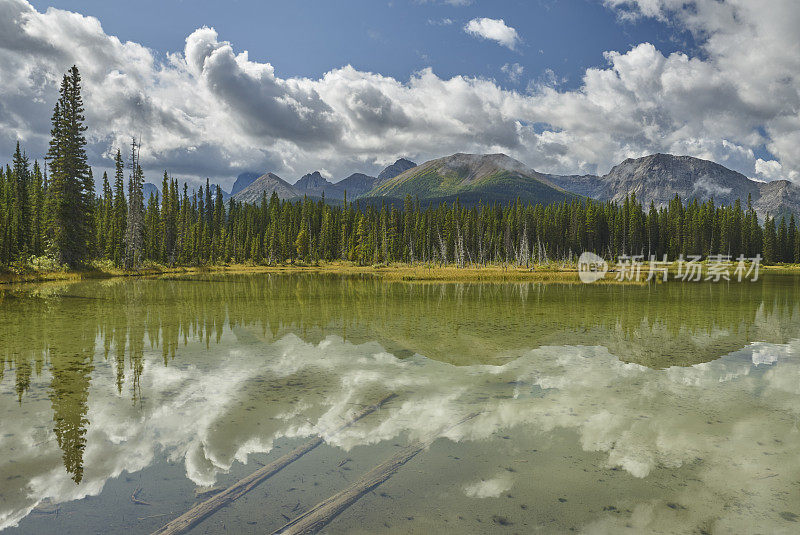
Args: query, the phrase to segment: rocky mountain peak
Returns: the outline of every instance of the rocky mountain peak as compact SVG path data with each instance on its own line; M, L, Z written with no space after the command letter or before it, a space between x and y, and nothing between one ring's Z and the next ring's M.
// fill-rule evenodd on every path
M321 188L332 185L331 183L321 175L319 171L315 171L312 173L306 174L297 181L294 186L299 189L308 189Z
M400 158L392 164L388 166L380 172L377 178L378 182L382 182L391 179L409 169L416 167L417 164L405 158Z
M231 195L235 195L237 193L241 191L254 182L260 175L255 172L243 172L237 176L236 180L234 183L231 191Z

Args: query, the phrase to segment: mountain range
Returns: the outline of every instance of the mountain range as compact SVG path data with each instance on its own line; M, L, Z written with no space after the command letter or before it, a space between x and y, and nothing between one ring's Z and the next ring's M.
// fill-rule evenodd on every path
M605 176L568 176L548 175L553 182L580 195L604 201L622 202L627 194L635 194L638 201L647 206L652 202L657 206L664 206L677 194L683 199L714 200L716 204L730 205L739 200L745 208L749 197L757 213L762 217L768 214L779 217L800 212L800 186L785 180L762 182L752 180L744 175L714 162L693 157L664 154L655 154L635 159L628 159L612 168Z
M232 194L235 200L245 202L259 202L265 192L269 196L274 190L281 199L294 199L306 196L338 201L344 198L345 190L349 200L358 199L366 203L390 202L401 203L408 194L426 204L458 200L463 204L511 202L518 198L527 203L549 203L583 197L604 201L622 202L627 195L635 194L638 201L647 206L652 202L657 206L665 206L676 194L685 200L697 199L701 202L713 198L716 204L732 204L739 199L745 208L749 197L760 218L767 215L780 217L800 213L800 186L785 180L759 182L714 162L693 157L658 154L626 160L615 166L605 175L558 175L541 173L504 154L468 154L458 153L418 165L401 158L374 177L357 172L338 182L330 182L318 172L308 173L292 185L270 172L256 178L239 176L236 184L251 178L247 185Z
M327 200L340 201L344 199L346 193L348 198L352 200L365 194L380 184L389 180L409 169L416 167L415 163L401 157L392 164L383 169L376 178L362 173L354 173L335 183L329 181L317 171L304 175L292 185L272 172L259 176L255 173L243 173L238 176L233 188L232 195L235 200L241 202L259 202L265 192L269 198L274 190L280 199L292 199L305 197L320 198L324 195Z

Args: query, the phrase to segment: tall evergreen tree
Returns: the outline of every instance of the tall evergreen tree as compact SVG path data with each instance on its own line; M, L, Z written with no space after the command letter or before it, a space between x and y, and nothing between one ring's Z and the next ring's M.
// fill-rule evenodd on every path
M31 227L32 219L29 195L30 191L30 175L28 158L21 149L18 140L13 158L13 176L14 180L12 224L15 231L14 244L15 254L25 257L30 251L31 241Z
M81 95L81 79L77 67L73 66L63 78L59 98L54 108L52 119L51 139L48 154L50 173L48 188L48 248L51 255L58 261L74 267L82 264L87 258L91 236L92 211L94 202L94 186L90 170L87 164L83 101Z
M774 219L767 216L765 218L763 238L763 251L764 261L767 263L773 263L778 261L777 252L777 237Z
M110 230L111 234L109 241L109 256L115 263L119 265L123 264L125 255L125 235L127 228L127 216L128 206L125 194L124 167L124 162L120 150L118 149L114 158L115 168L113 209L113 216Z
M38 161L34 161L33 169L31 179L31 192L30 196L32 216L31 230L31 253L37 256L44 254L44 246L43 242L45 225L45 215L44 211L45 193L46 193L43 174L39 165Z

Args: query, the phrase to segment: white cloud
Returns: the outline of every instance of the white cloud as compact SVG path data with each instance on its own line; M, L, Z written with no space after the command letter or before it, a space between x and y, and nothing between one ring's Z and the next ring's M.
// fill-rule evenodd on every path
M501 67L501 71L506 74L509 80L513 83L519 83L520 78L524 71L524 67L518 63L511 64L507 63Z
M139 43L123 42L105 32L97 19L52 8L41 14L23 0L0 0L0 157L8 158L18 137L34 158L46 152L50 117L60 77L74 62L83 74L91 163L110 165L109 155L136 134L144 140L142 160L149 176L158 176L165 168L177 176L208 176L223 183L244 170L273 171L291 180L311 170L325 167L338 179L354 171L375 172L401 153L420 161L454 152L505 152L544 172L603 173L623 159L661 151L709 158L753 177L800 179L800 53L800 7L795 2L775 0L767 11L742 0L723 3L701 0L684 10L682 1L658 0L634 2L606 1L610 8L643 16L666 18L694 32L704 51L702 58L679 52L665 55L649 42L604 54L607 64L587 69L577 90L563 90L558 73L548 72L524 91L509 91L490 80L466 76L442 78L425 68L404 81L346 66L331 70L318 78L287 78L270 64L254 61L211 28L200 28L187 36L185 48L162 59ZM519 35L503 23L494 26L475 21L475 28L508 47L518 44ZM764 146L774 156L760 162L753 152Z
M520 37L515 29L507 25L503 19L493 19L484 17L471 19L464 27L464 31L472 36L495 41L513 51L520 41Z
M498 476L487 480L483 480L464 486L464 494L469 497L479 498L498 497L512 488L513 482L507 474L502 474Z
M757 175L762 178L768 180L773 180L783 178L783 168L779 161L771 160L766 161L758 157L755 164L755 170Z
M403 360L392 356L377 342L353 344L333 335L313 344L290 332L271 340L259 324L227 330L212 356L194 358L202 337L192 340L185 356L165 367L160 346L145 346L139 386L149 401L142 406L132 404L127 394L135 388L132 374L126 375L122 396L117 393L113 367L98 366L92 377L83 481L77 487L63 468L59 445L49 434L53 411L48 396L24 399L29 417L5 420L0 443L4 463L15 466L21 477L5 482L8 499L0 503L0 529L15 524L43 499L57 504L100 493L108 480L126 472L133 474L153 464L162 455L184 468L186 477L201 487L212 485L238 461L244 463L252 452L269 452L278 440L323 434L330 445L347 450L383 441L416 440L449 428L447 438L489 451L507 433L533 432L544 453L551 438L570 430L566 442L575 455L556 449L544 464L556 475L585 467L617 467L661 490L640 500L661 500L660 505L694 499L694 506L667 525L671 531L693 532L713 518L719 531L727 531L751 511L785 507L800 464L800 436L796 430L800 340L784 344L754 343L733 354L694 366L653 369L622 361L601 346L545 346L532 350L519 349L505 365L453 365L417 355ZM501 458L491 454L488 466L476 455L474 470L457 470L447 476L453 487L474 498L498 497L517 485L523 497L531 480L507 471L496 472ZM400 397L374 415L334 435L326 432L337 428L358 405L374 402L380 392L396 392ZM282 388L300 382L308 387L277 401L250 388L257 382ZM19 414L18 403L7 381L0 402L0 414ZM672 340L667 328L646 322L635 340L650 340L654 333ZM586 495L607 490L609 483L585 478L576 483ZM773 532L782 525L778 515L756 516L760 530ZM768 316L755 320L755 332L786 328ZM638 531L664 531L661 519L649 519ZM35 389L46 390L50 379L46 372L33 378ZM678 467L687 486L658 484L670 480ZM243 348L237 340L252 338L261 342L256 350ZM452 424L473 411L481 414L452 429ZM772 446L753 447L755 437L764 437ZM559 482L566 491L576 485L567 478ZM98 345L95 361L102 361L103 345ZM725 506L731 500L743 504L739 509ZM664 399L680 399L681 403L664 403ZM613 528L586 531L620 532ZM505 395L475 395L486 391ZM615 341L613 326L607 339ZM631 508L642 503L634 498Z
M440 19L428 19L427 23L430 25L435 26L448 26L453 24L454 23L453 19L449 18L444 18Z

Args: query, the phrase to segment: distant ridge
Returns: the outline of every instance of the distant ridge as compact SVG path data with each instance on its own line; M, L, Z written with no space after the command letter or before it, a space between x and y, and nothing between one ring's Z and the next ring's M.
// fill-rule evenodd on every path
M258 178L245 188L232 196L235 201L249 203L259 203L265 193L269 199L274 191L281 200L290 199L303 195L299 191L287 182L278 176L272 173L266 173Z
M352 199L362 194L372 188L375 178L361 173L355 173L340 181L333 183L324 178L318 171L307 174L302 177L294 184L294 188L302 195L306 195L319 198L324 195L327 200L342 200L347 192L348 198Z
M390 165L383 169L377 178L363 173L354 173L337 182L332 182L324 178L319 171L309 173L300 178L293 186L303 194L316 197L320 197L324 194L327 200L342 200L346 193L349 199L354 199L364 194L372 189L377 185L396 176L406 170L415 167L415 163L404 158L400 158Z

